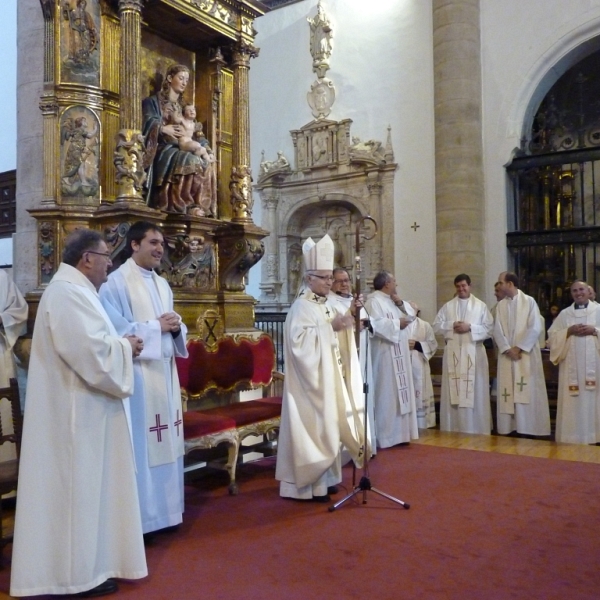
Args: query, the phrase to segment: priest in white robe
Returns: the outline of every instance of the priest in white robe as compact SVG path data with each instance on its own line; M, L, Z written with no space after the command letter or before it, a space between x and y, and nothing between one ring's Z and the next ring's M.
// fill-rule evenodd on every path
M131 401L134 446L137 470L137 477L144 535L181 524L184 508L183 459L184 455L181 394L174 356L187 357L186 328L179 315L173 311L173 295L167 281L153 271L159 266L164 252L164 238L160 230L152 223L140 221L132 225L127 235L127 248L132 255L121 267L111 274L100 290L100 298L116 329L121 334L134 334L144 339L144 351L134 362L135 388Z
M371 357L374 387L374 407L377 444L378 448L386 448L402 443L409 443L411 439L418 439L417 414L410 357L408 326L416 317L413 307L407 302L400 299L396 291L396 278L388 271L381 271L375 275L373 282L374 292L368 296L365 307L368 313L372 330L371 339Z
M16 377L15 363L13 349L18 338L27 332L28 306L20 291L5 270L0 269L0 352L1 356L0 371L0 387L8 387L10 378ZM17 457L13 444L3 444L0 448L0 461L12 460ZM3 400L0 404L0 409L2 413L2 422L7 424L11 422L11 407L9 401ZM6 433L10 432L8 427Z
M371 456L376 455L376 444L373 403L373 378L370 357L368 352L369 338L369 332L367 328L362 328L359 335L359 352L360 372L367 390L366 395L363 386L363 398L367 405L368 425L368 439ZM338 267L333 269L333 281L329 298L333 306L344 314L353 314L353 299L350 276L344 268ZM360 319L369 319L365 309L361 306L360 313ZM343 452L342 459L343 465L350 460L348 452ZM358 300L362 305L362 293Z
M492 429L489 370L487 355L483 341L491 336L494 321L486 304L471 294L471 278L465 273L456 276L454 280L456 295L440 309L433 323L433 328L435 332L443 335L446 342L444 351L442 385L440 403L440 430L489 435Z
M555 438L557 442L588 444L600 443L600 384L597 379L600 374L600 306L592 300L590 288L584 281L574 281L570 289L574 301L571 306L563 310L553 322L548 332L551 361L559 366L558 400Z
M333 279L332 275L334 247L330 237L326 235L316 245L310 237L303 244L306 288L293 303L287 315L284 330L284 345L286 370L277 458L276 479L280 481L280 493L282 497L306 501L328 502L341 478L341 445L347 449L355 463L360 467L365 452L362 389L362 383L353 332L354 318L332 305L328 298Z
M534 299L518 289L518 278L514 273L502 272L499 277L505 297L497 305L493 336L498 348L497 389L497 431L501 434L509 434L515 431L520 434L535 436L547 436L551 433L548 401L539 342L542 323L538 306Z
M13 348L18 338L26 333L27 328L28 306L22 294L12 280L4 270L0 269L0 352L2 356L2 364L0 370L0 387L8 387L10 378L15 377L15 370Z
M147 575L131 437L128 422L128 398L133 390L133 355L139 354L143 343L135 336L119 337L99 301L97 289L105 279L111 262L107 247L98 232L78 229L67 241L62 263L43 294L38 308L32 343L22 441L11 573L10 596L31 596L49 594L73 594L102 595L116 591L118 587L113 578L138 579Z
M417 414L418 427L423 429L435 427L436 423L435 401L429 361L435 353L438 346L432 326L417 316L408 326L409 345ZM416 314L420 313L417 307Z

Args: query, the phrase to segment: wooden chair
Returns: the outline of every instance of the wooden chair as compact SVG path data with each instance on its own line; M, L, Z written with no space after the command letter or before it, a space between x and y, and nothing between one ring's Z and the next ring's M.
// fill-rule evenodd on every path
M23 421L20 403L19 391L16 379L11 377L8 388L0 388L0 399L8 399L11 409L11 420L3 419L0 412L0 447L6 443L12 443L15 447L16 456L14 459L0 462L0 496L13 492L17 490L19 463L21 439L23 425ZM0 499L0 552L8 543L12 542L12 535L4 535L4 525L2 507L2 503Z

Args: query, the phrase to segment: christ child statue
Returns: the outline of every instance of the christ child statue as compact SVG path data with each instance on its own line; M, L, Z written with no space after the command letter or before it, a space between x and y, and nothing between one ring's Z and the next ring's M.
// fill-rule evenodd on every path
M183 133L177 140L180 149L184 151L192 153L210 163L215 161L214 155L208 151L210 148L207 144L203 145L197 139L205 139L202 130L202 124L196 121L196 108L191 104L185 104L182 110L182 116L178 116L174 113L170 113L167 118L168 124L180 125L183 129Z

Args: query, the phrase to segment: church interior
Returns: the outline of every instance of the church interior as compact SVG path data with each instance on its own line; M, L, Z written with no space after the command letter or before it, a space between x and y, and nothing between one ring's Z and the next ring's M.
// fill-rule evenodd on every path
M474 295L492 308L498 274L513 270L545 318L571 304L570 283L582 279L598 290L600 270L600 0L558 0L145 0L19 0L17 4L17 110L16 173L0 174L0 185L13 202L0 221L0 238L12 238L12 276L29 303L28 333L14 346L23 400L28 354L39 298L58 268L67 235L84 226L101 232L117 268L130 224L143 219L163 228L166 245L160 273L168 282L191 339L202 344L195 362L218 371L226 359L245 369L238 346L248 343L252 353L265 352L273 363L266 377L253 371L210 387L186 371L187 407L225 419L248 419L236 429L198 434L186 449L205 466L222 443L228 448L225 477L189 472L192 512L200 521L206 504L221 504L220 511L243 511L246 493L260 512L260 499L273 492L272 514L277 515L273 461L278 415L269 397L281 395L281 380L271 381L271 370L286 372L281 350L283 323L303 279L302 241L329 235L335 244L335 266L345 268L366 296L378 271L394 273L400 296L419 305L421 318L431 323L442 305L453 298L455 275L469 273ZM595 598L600 578L587 570L575 586L582 515L570 509L570 552L540 563L541 543L517 556L532 563L531 585L511 572L521 588L459 577L453 592L451 566L438 569L439 584L427 580L427 570L437 571L435 552L424 552L410 572L429 598ZM413 444L425 463L431 448L482 456L560 462L561 474L544 475L549 484L568 485L569 467L582 468L582 481L589 481L600 462L600 447L526 438L445 433L437 427L422 430ZM131 597L327 598L331 594L303 563L299 569L309 579L273 580L273 593L236 579L230 564L220 574L233 579L202 596L191 586L179 588L180 596L147 595L142 587L123 590ZM165 126L189 126L189 144L176 160L163 151ZM558 372L545 353L544 365L554 429ZM441 349L430 363L438 413L442 368ZM575 573L551 584L540 583L562 559ZM505 540L499 524L501 546L489 550L488 559L518 547L517 531ZM380 598L404 598L399 579L389 585L378 584ZM231 395L250 404L233 415L223 408ZM172 122L157 125L158 106L173 106ZM159 573L168 552L151 547L152 563ZM374 462L379 486L389 487L379 456ZM8 598L7 569L0 571L0 598ZM581 555L598 555L599 546L586 538ZM381 558L392 571L409 558ZM286 518L310 528L305 516L291 512ZM586 528L594 528L598 518L585 512ZM362 554L348 559L357 568L364 568ZM409 452L394 450L400 461L410 461ZM403 520L420 511L416 499ZM416 466L406 481L419 485ZM186 527L187 545L199 530ZM262 585L269 586L269 577L255 572ZM226 524L227 543L238 543ZM458 531L470 531L466 515ZM418 528L408 533L418 546ZM261 548L260 559L276 560ZM296 551L285 542L290 562ZM10 544L2 551L7 568ZM510 470L510 461L493 467ZM391 552L396 540L382 544ZM275 343L265 350L265 336Z

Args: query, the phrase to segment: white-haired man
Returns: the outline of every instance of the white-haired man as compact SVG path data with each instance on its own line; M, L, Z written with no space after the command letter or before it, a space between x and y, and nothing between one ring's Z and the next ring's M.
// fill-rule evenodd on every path
M590 287L585 281L573 281L570 289L574 304L560 312L548 331L551 361L559 366L559 380L556 428L556 442L595 444L600 442L600 386L596 380L600 371L600 306L592 300Z
M280 496L297 500L327 502L341 480L341 444L345 446L359 466L365 451L364 442L362 383L353 334L353 316L344 310L334 306L328 297L331 290L334 248L332 240L327 235L316 244L310 237L303 245L306 287L292 305L286 319L284 330L284 341L286 372L277 458L276 477L280 482Z

